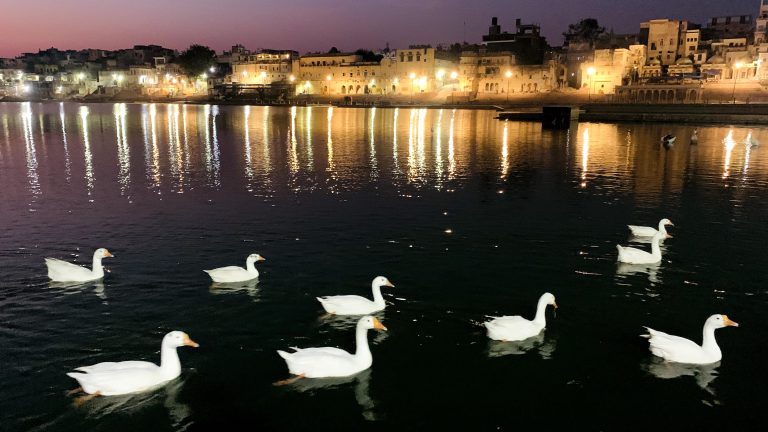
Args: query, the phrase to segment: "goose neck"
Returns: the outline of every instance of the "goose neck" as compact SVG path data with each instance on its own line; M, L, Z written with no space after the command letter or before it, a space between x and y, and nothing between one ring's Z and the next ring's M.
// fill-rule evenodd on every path
M547 304L548 304L545 298L541 297L538 302L536 313L535 317L533 321L537 324L543 327L546 325L546 320L545 315Z
M246 269L248 272L257 276L259 275L258 271L255 267L255 262L256 262L255 258L248 257L246 261Z
M102 257L99 253L95 253L93 257L92 267L92 271L96 277L103 277L104 273L102 262Z
M364 360L369 361L372 357L369 346L367 336L368 329L363 326L362 324L358 324L356 330L356 348L355 357Z
M383 296L381 292L381 288L378 284L374 283L372 285L373 301L378 305L384 305L385 303Z
M167 380L173 379L179 376L181 372L181 366L176 347L170 346L164 343L161 349L161 361L160 368L163 378Z
M703 335L702 348L707 352L714 354L719 357L721 356L721 352L715 338L715 327L705 323L703 330Z

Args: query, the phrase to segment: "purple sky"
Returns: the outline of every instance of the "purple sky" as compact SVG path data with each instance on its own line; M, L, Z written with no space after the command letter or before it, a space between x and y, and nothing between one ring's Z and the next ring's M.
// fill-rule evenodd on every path
M342 50L383 47L387 41L393 49L417 43L438 43L458 41L478 42L487 31L492 16L498 16L503 30L512 30L515 18L541 24L543 32L553 46L562 43L561 33L572 23L583 17L595 17L605 28L613 28L617 33L636 32L642 20L666 17L702 22L713 16L757 14L760 0L703 1L699 0L364 0L28 0L5 0L0 15L0 57L8 57L53 46L63 49L99 48L112 49L152 43L182 49L193 43L205 44L219 51L239 42L250 49L262 48L295 49L301 52L323 50L335 45Z

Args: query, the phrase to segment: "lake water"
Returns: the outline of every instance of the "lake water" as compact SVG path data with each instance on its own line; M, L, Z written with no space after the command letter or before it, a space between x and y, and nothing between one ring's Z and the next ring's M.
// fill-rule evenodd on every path
M768 240L768 128L698 125L699 145L689 145L693 125L576 123L571 130L546 131L538 123L497 121L493 112L468 110L300 108L134 104L0 104L0 429L47 431L223 430L241 423L260 430L421 430L447 427L453 430L515 430L529 425L579 427L586 430L623 430L634 427L753 430L766 421L767 341L766 245ZM390 331L370 334L374 363L370 370L346 380L303 380L280 388L271 384L290 375L275 349L331 345L354 350L354 320L326 318L315 296L334 294L370 295L370 280L386 275L397 287L384 291L389 307L378 316ZM182 377L156 391L132 397L99 398L76 406L66 393L78 384L64 374L77 366L128 359L158 361L161 336L172 329L187 331L202 347L180 349ZM640 336L643 324L700 342L702 323L712 313L725 313L742 326L717 330L724 360L711 367L677 367L654 360ZM537 298L545 291L555 293L559 307L542 336L521 344L491 342L478 324L488 315L533 315ZM616 243L629 243L627 224L655 225L665 216L674 222L661 265L647 268L616 266ZM48 282L43 257L57 257L88 265L97 246L112 250L104 283L62 287ZM237 289L214 287L202 269L243 264L250 252L264 255L259 283ZM658 141L668 131L677 135L677 143L667 151ZM763 147L744 144L749 135Z

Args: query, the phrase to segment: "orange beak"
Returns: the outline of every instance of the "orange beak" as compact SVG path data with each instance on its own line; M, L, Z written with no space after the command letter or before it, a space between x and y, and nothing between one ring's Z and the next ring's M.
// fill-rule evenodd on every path
M389 287L393 287L393 288L395 287L391 282L387 280L387 282L383 285Z
M104 255L104 257L114 257L113 253L112 255L108 250L105 250Z
M557 303L555 302L553 302L552 305L554 309L557 309L558 307Z
M378 319L374 318L374 329L380 330L387 331L387 329Z
M666 238L672 238L673 236L671 234L667 233L666 236Z
M266 259L262 257L258 257L260 258L256 260L258 261L266 261Z
M725 325L727 326L731 326L738 327L739 325L738 323L731 320L726 316L728 315L723 315L723 320Z
M197 348L198 346L199 348L199 344L190 339L188 335L185 334L184 337L183 342L185 346L189 346Z

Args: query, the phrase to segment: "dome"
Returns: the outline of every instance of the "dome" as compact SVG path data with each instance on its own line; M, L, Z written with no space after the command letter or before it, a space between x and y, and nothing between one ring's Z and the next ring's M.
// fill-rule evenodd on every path
M706 63L711 64L720 64L725 62L723 58L717 55L715 55L707 60Z
M685 57L678 59L676 62L677 65L689 65L693 63L690 58Z
M660 65L661 64L660 60L654 58L649 61L649 65L656 66Z

